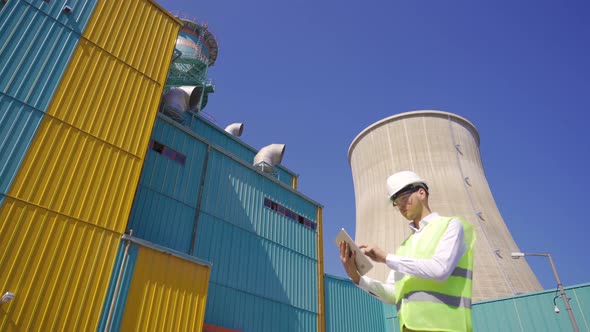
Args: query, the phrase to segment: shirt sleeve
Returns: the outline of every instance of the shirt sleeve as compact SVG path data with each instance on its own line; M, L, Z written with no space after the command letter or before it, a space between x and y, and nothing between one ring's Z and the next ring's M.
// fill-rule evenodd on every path
M364 290L370 294L376 297L381 301L385 303L392 304L396 304L395 297L395 271L391 271L388 276L387 280L384 283L366 276L362 276L359 282L358 287Z
M419 278L440 281L446 280L451 274L455 268L458 262L465 252L466 248L464 241L464 236L462 223L457 219L452 219L442 236L434 254L432 258L428 259L419 259L388 254L386 260L387 266L393 270Z

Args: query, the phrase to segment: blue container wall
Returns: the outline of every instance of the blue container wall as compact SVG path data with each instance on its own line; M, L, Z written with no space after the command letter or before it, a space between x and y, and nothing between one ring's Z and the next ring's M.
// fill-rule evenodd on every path
M331 332L363 331L382 332L399 331L398 323L394 305L385 304L362 290L355 285L350 280L328 275L324 277L325 297L326 331Z
M287 189L278 185L267 176L237 162L232 158L212 149L209 159L201 212L217 218L266 239L311 258L316 259L316 249L317 233L284 216L277 213L264 206L264 198L266 197L315 222L317 206L309 201Z
M152 135L153 140L165 145L186 156L186 161L184 165L161 154L149 148L147 152L137 192L133 204L127 229L132 229L135 236L178 251L189 254L194 226L200 185L205 164L207 149L207 145L158 116Z
M158 115L152 135L152 139L186 156L186 161L184 165L150 148L147 153L127 228L133 230L135 236L183 252L188 250L195 223L195 216L205 163L209 157L207 173L202 201L202 211L223 220L229 221L241 227L253 228L256 233L291 249L316 259L316 232L306 228L290 219L263 206L264 196L315 222L317 206L294 192L279 185L274 181L254 170L251 166L241 164L239 160L228 156L212 147L208 158L207 155L208 145L184 127L162 115ZM256 188L243 199L235 199L237 191L254 186ZM254 214L265 213L265 218L253 218ZM276 217L283 222L268 222ZM171 228L175 231L163 232L164 228ZM223 168L225 164L235 166ZM297 229L303 234L297 236ZM211 130L221 130L212 126ZM239 177L245 177L246 181L242 181ZM257 201L251 201L255 195Z
M81 34L80 28L85 25L94 7L94 1L75 1L78 5L74 14L65 17L60 11L55 14L60 17L59 22L54 18L49 16L34 6L23 0L11 0L0 9L0 57L3 61L0 71L0 92L19 100L32 107L45 112L69 61ZM48 5L43 1L35 1L43 10L52 11L62 8L65 1L51 1ZM70 27L63 25L61 21L71 22ZM72 29L72 25L76 26L76 30Z
M219 285L214 283L210 283L205 316L205 321L208 323L242 331L283 331L288 332L317 331L317 314L315 313L293 307L283 303L273 301L249 294L239 290Z
M196 255L201 258L212 262L211 282L215 283L278 302L287 304L310 311L317 311L317 261L272 242L264 239L249 231L242 229L206 214L202 214L199 220L199 227L197 235Z
M80 35L86 26L95 7L97 0L53 0L49 1L29 0L24 0L29 4L38 8L42 12ZM62 9L66 4L72 8L72 13L64 13Z
M176 161L168 158L162 154L160 154L151 149L147 152L139 184L153 190L193 208L197 207L198 196L207 150L207 145L175 126L158 116L152 134L152 139L165 145L186 156L186 163L182 165Z
M555 290L550 290L477 303L473 305L473 319L474 331L547 331L572 331L572 325L561 298L556 299L557 307L562 311L558 314L554 313L553 298L557 295ZM576 286L565 287L566 294L570 300L570 304L580 331L590 331L590 283Z
M217 126L200 116L193 118L191 127L193 131L213 144L228 152L234 156L248 164L252 164L257 151ZM297 176L296 175L280 165L275 167L275 171L277 174L277 179L288 186L291 186L292 178Z
M186 254L190 253L191 240L195 222L196 209L168 196L141 185L139 185L137 190L129 220L127 230L133 230L133 236L179 251Z
M0 93L0 194L7 194L8 190L21 163L41 120L43 113L8 96Z
M239 321L233 325L226 316L242 316L245 308L254 317L267 317L263 320L252 321L254 328L245 330L275 331L277 325L289 331L291 326L312 325L317 321L318 286L317 281L317 232L264 206L264 197L268 198L315 222L317 206L291 191L279 185L268 177L216 150L211 150L206 175L203 199L199 216L195 255L213 263L211 277L207 311L205 317L207 322L231 328L242 328ZM236 304L236 311L224 309L227 292L236 293L230 296L238 297L244 304ZM268 316L269 309L281 311L273 316Z
M151 139L187 157L184 166L164 153L149 147L127 229L133 229L134 236L183 252L189 252L194 228L197 224L194 256L212 262L206 319L208 323L234 328L245 326L279 327L284 330L315 330L317 326L318 308L318 285L317 232L265 206L263 199L267 198L316 223L318 205L275 179L259 172L248 163L221 149L218 145L209 145L197 134L159 114ZM223 307L229 291L236 302L230 307ZM265 321L252 318L261 317L274 310L279 310ZM198 211L198 199L203 181L202 200ZM227 319L233 319L235 324L227 324ZM253 317L242 316L250 312ZM211 126L211 130L221 130Z

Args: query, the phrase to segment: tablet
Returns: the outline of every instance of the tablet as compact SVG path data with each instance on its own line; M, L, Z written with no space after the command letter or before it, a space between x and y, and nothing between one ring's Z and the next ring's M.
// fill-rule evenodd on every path
M356 257L355 261L359 272L362 276L373 268L373 265L370 259L366 256L363 253L354 242L344 229L342 228L335 238L335 244L339 247L340 242L344 241L349 244L350 248L356 252Z

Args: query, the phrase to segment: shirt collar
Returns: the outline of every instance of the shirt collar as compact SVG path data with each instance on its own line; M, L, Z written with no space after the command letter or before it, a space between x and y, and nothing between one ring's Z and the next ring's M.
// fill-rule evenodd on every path
M432 213L428 215L419 222L419 229L418 229L413 226L413 222L409 222L409 226L413 233L420 232L426 225L435 220L439 218L439 214L436 212L432 212Z

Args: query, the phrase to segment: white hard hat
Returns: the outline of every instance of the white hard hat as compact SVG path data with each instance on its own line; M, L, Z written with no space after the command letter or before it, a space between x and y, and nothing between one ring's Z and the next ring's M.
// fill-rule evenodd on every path
M423 188L428 191L428 187L425 180L421 178L413 172L409 171L403 171L395 173L387 178L387 185L388 195L391 200L394 196L399 193L403 190L412 185L417 185Z

